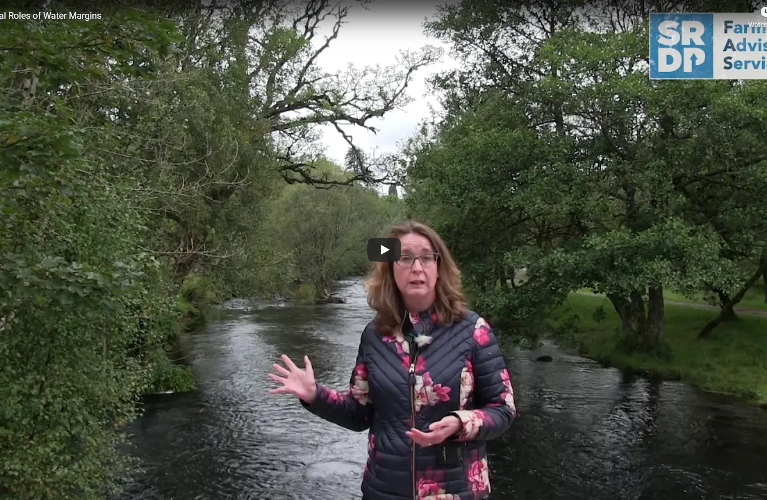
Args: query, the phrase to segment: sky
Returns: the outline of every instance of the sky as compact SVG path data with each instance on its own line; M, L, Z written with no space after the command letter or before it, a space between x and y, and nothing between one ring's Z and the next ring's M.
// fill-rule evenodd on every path
M431 114L428 106L439 107L438 101L428 90L426 80L431 75L457 66L457 62L449 56L449 46L424 34L422 25L426 18L432 18L436 12L437 0L405 2L388 0L378 0L365 8L350 1L351 7L338 36L318 59L318 64L327 71L345 70L350 63L359 68L378 64L383 67L395 64L397 55L403 50L417 50L427 45L444 48L441 62L422 68L416 73L406 93L414 100L402 109L393 110L382 118L369 123L378 129L377 135L359 127L345 127L346 133L352 135L354 143L367 153L377 147L379 152L395 151L399 142L414 134L420 122ZM331 125L323 130L323 140L328 158L342 165L349 145ZM330 33L331 21L320 33L324 43L324 36Z

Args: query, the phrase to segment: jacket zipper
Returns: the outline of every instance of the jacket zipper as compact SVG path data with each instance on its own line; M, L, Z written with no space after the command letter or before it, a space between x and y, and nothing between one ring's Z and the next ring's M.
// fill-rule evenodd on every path
M415 358L411 360L410 371L410 395L411 411L412 427L416 429L415 400L415 392L414 388L415 384ZM412 483L413 499L417 500L416 466L416 453L415 442L411 441L411 450L412 456L411 460L412 478ZM417 352L416 357L417 359Z
M411 349L411 353L409 373L410 389L411 416L412 422L412 427L416 429L415 392L415 387L416 381L415 370L419 349L419 345L412 341ZM414 441L411 444L411 459L413 500L418 500L417 491L416 468L416 445ZM428 330L424 327L424 335L428 335Z

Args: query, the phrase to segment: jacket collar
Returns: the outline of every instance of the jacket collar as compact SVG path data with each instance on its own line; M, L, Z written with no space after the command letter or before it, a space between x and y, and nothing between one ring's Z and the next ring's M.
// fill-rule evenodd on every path
M414 342L421 347L430 343L433 339L431 333L432 327L434 323L433 318L434 313L433 308L429 309L420 313L412 313L405 311L402 327L404 336L411 342Z

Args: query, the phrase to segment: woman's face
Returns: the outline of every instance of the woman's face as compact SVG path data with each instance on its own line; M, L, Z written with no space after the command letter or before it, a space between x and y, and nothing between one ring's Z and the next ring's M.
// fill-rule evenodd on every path
M395 282L409 310L414 308L424 310L430 307L436 295L435 290L438 273L438 266L434 255L435 251L429 239L419 234L411 233L400 237L402 260L394 263L394 276ZM420 259L413 260L412 266L403 265L403 260L409 257L422 257L427 255L427 258L422 259L428 263L424 264Z

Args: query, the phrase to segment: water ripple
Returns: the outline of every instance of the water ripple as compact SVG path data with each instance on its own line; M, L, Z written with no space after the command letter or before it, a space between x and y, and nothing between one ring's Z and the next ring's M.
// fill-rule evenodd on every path
M131 426L132 453L141 459L144 471L135 473L122 498L139 500L172 499L360 499L359 485L366 458L366 434L347 431L310 415L293 398L269 396L271 364L284 352L299 363L305 353L311 357L318 379L341 389L348 383L362 329L371 317L359 282L341 282L339 292L348 302L340 305L268 307L237 302L189 339L194 368L201 381L196 393L148 397L145 416ZM490 469L496 498L631 499L765 499L767 495L767 412L720 397L703 394L677 382L652 382L599 367L596 363L558 351L548 344L535 351L519 352L509 358L520 414L509 433L490 444ZM540 355L552 355L553 362L535 362Z

